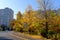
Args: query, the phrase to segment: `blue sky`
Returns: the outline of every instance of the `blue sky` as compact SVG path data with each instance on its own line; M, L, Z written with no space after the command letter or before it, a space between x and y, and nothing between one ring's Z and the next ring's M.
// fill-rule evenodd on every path
M0 0L0 9L3 9L7 7L12 9L13 11L14 9L14 19L16 17L15 13L16 15L18 11L21 11L23 13L26 9L28 4L29 5L30 4L34 10L37 10L38 8L38 2L37 4L36 0ZM60 0L53 0L53 4L54 2L53 6L54 4L54 9L56 9L60 8ZM52 1L52 0L51 0L51 1Z

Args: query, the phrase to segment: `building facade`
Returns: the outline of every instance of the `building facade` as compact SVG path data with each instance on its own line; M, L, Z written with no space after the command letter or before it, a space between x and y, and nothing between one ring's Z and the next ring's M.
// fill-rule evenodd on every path
M14 14L13 10L9 8L4 8L6 9L0 9L0 25L2 25L9 26L10 22L13 18L13 14Z

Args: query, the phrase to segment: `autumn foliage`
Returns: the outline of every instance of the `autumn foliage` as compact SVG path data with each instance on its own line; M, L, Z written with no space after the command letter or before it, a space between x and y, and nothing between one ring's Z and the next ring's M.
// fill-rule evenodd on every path
M44 35L45 37L46 33L45 35L46 31L45 33L46 27L45 29L46 24L46 20L48 23L48 30L49 34L48 34L51 39L53 37L50 37L54 34L55 36L55 34L59 34L60 32L59 33L60 29L60 13L59 12L57 13L54 12L54 10L49 10L45 11L47 12L47 20L45 18L45 14L43 13L44 11L37 10L35 11L31 9L31 10L26 11L28 10L26 10L23 14L19 11L16 16L16 19L12 20L10 23L11 30L12 29L16 31L27 33L32 34L36 34L41 35L41 32L43 36Z

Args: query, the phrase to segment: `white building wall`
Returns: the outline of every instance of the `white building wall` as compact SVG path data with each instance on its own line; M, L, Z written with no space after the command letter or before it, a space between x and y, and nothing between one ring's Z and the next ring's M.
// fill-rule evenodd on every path
M13 15L14 13L12 9L6 8L4 9L0 9L0 25L3 25L1 24L8 26L9 26L10 21L13 19Z

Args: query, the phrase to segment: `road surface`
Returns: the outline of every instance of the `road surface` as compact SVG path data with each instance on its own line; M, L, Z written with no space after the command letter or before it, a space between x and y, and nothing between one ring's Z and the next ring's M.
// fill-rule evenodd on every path
M16 33L19 34L17 32L9 31L0 31L0 40L38 40L38 39L33 39L33 38L25 36L20 34L20 37L19 35L17 36L12 33ZM39 39L39 40L41 40L43 39Z
M14 36L10 35L11 33L12 35L12 31L1 31L0 34L0 40L23 40L20 38L18 38Z

